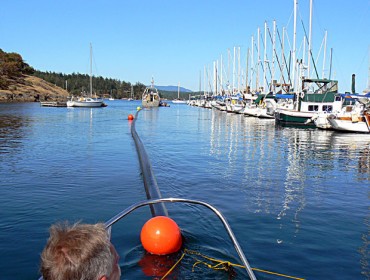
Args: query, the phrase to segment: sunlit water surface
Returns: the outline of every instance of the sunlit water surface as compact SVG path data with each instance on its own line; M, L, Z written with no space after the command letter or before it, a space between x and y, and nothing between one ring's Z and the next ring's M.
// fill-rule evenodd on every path
M140 111L136 124L136 129L149 156L162 196L188 198L205 201L217 207L226 217L252 267L308 279L369 279L369 225L370 135L343 134L327 131L277 127L273 120L263 120L178 104L172 106ZM104 222L132 204L146 199L140 167L127 116L136 112L139 101L107 101L109 107L96 109L62 108L44 108L35 103L17 104L0 104L0 269L3 279L37 279L40 254L48 236L48 226L58 221ZM169 214L181 226L185 247L215 258L241 263L220 221L206 208L182 204L166 204ZM159 275L174 263L178 256L160 258L144 254L139 238L141 227L151 216L149 208L141 208L113 226L113 242L121 256L122 279L151 279L153 274ZM227 272L213 271L199 264L192 273L193 259L186 256L169 279L229 279ZM235 268L233 279L247 279L247 274L243 269ZM280 279L260 272L255 272L258 279Z

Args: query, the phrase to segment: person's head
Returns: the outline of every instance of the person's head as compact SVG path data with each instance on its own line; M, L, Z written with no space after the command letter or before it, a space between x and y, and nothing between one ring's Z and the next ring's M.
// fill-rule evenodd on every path
M107 279L112 280L120 279L120 269L118 263L118 255L110 240L104 224L78 224L70 225L66 224L57 224L50 227L50 236L44 249L41 256L41 273L44 280L96 280Z

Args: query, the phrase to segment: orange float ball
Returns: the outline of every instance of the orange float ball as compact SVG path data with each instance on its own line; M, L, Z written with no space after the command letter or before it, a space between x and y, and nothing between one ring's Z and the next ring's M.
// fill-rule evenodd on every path
M128 120L133 120L134 118L135 117L131 114L128 115Z
M142 228L140 237L143 247L150 253L158 255L162 255L174 253L178 251L181 247L182 243L182 238L180 230L178 226L171 218L164 216L156 216L147 221Z

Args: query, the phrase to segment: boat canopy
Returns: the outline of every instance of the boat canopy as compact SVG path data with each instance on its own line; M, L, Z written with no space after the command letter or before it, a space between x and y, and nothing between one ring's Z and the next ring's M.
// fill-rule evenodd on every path
M277 94L274 96L278 99L294 99L294 94Z
M355 93L354 94L348 93L341 94L342 97L345 98L350 98L354 99L359 98L370 98L370 91L369 93L363 94L363 95Z
M256 104L259 104L261 101L262 100L268 95L265 94L259 94L257 98L257 99L254 100L255 105Z
M330 82L338 83L338 81L337 80L323 79L317 79L307 78L302 80L304 81L302 82L313 83L332 83Z

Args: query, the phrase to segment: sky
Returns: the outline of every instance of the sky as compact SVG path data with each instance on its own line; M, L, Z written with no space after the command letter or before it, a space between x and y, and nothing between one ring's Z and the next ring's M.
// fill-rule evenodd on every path
M257 28L261 28L261 41L264 37L264 26L265 20L271 31L275 19L277 29L281 37L283 27L286 28L285 51L293 46L293 0L117 0L65 0L61 1L39 0L0 0L0 47L3 51L19 53L27 63L38 70L66 73L79 73L90 74L90 42L93 50L93 75L117 79L132 83L140 82L149 85L153 76L156 85L166 86L179 84L183 87L195 91L199 90L200 83L204 83L203 73L205 67L211 71L214 61L218 60L220 66L222 55L224 68L226 68L229 49L232 56L234 47L240 48L240 67L246 72L247 55L252 36L257 37ZM331 0L313 0L312 35L312 53L315 58L319 74L329 76L329 67L330 49L332 49L332 63L331 78L339 80L339 92L351 91L351 76L356 73L356 92L362 92L368 85L370 58L370 0L335 1ZM307 34L309 29L309 0L298 0L297 37L297 58L302 58L303 22ZM326 59L324 70L323 39L327 30ZM272 44L267 40L268 61L272 61ZM224 69L228 73L229 81L232 74Z

